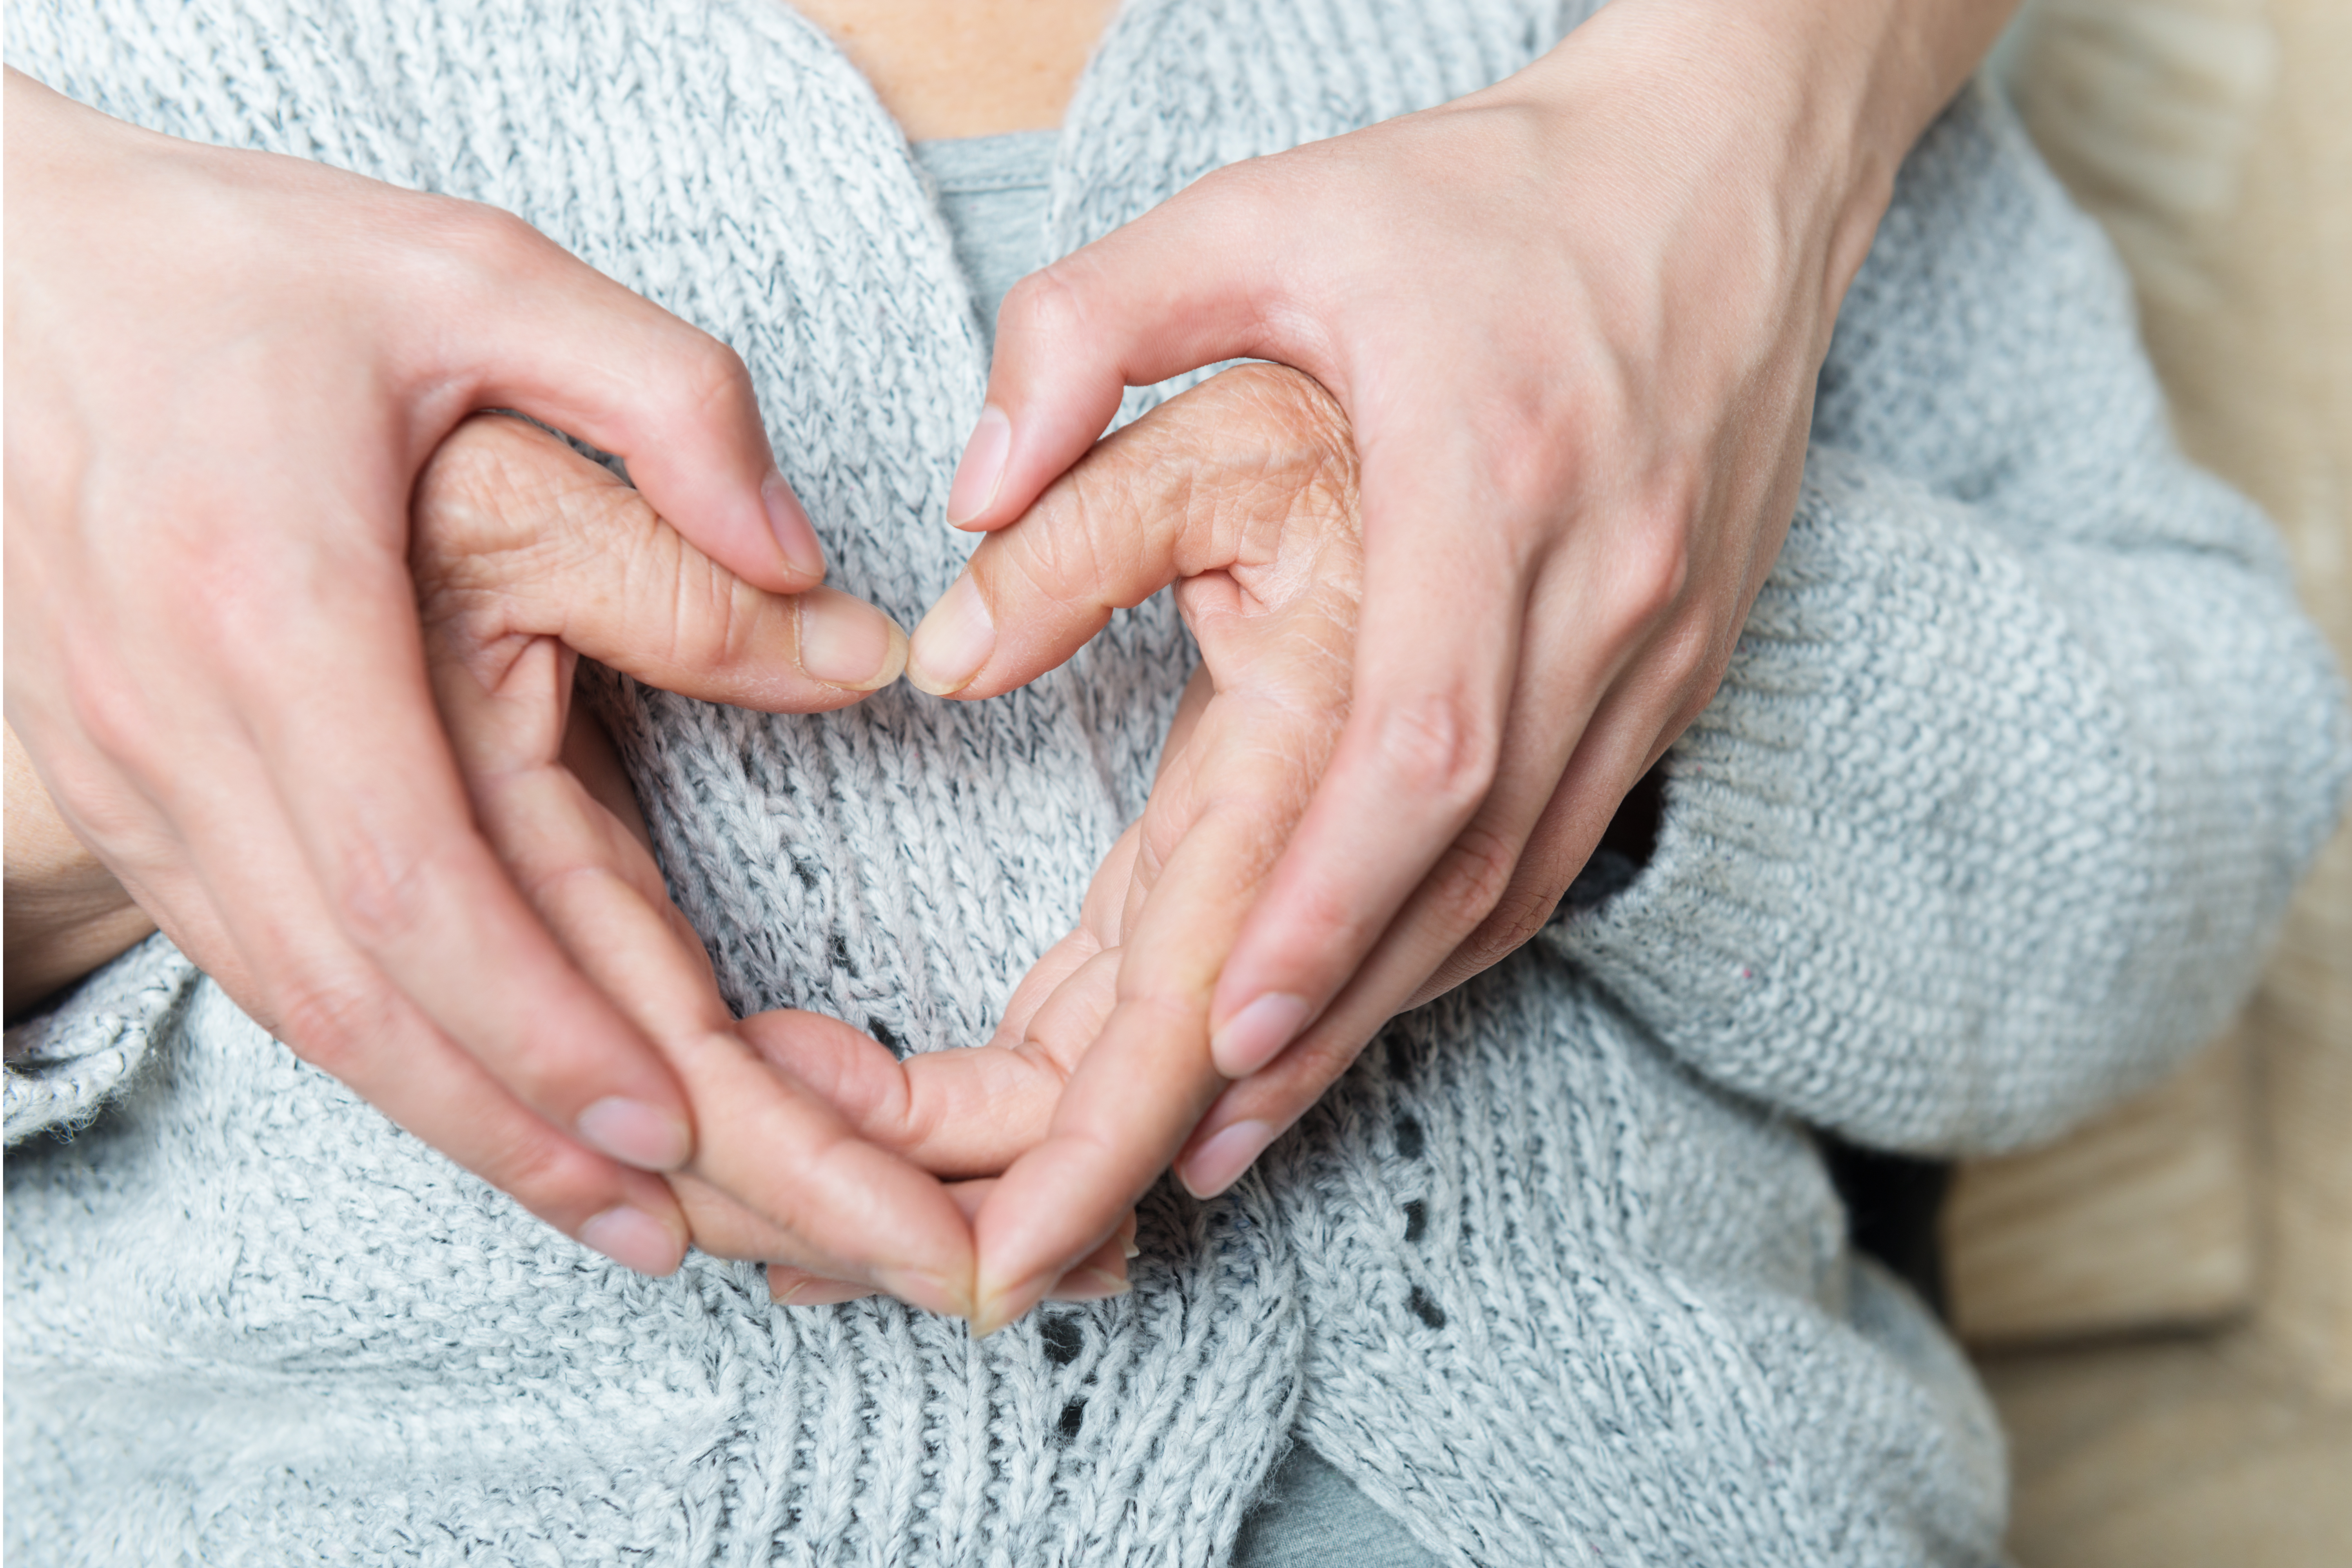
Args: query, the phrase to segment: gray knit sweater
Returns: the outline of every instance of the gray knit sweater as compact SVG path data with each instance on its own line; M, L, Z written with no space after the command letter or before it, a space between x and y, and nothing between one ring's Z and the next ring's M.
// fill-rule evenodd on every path
M776 1310L753 1268L697 1258L669 1280L630 1276L546 1230L270 1040L157 940L13 1038L7 1121L7 1543L12 1563L1214 1563L1294 1431L1450 1563L1774 1565L1991 1562L2004 1513L2000 1440L1958 1359L1906 1295L1853 1258L1808 1127L1906 1150L1991 1149L2040 1136L2163 1070L2240 1002L2296 876L2336 817L2352 751L2341 690L2255 511L2175 455L2116 266L1993 101L1968 94L1916 152L1831 352L1797 520L1718 698L1674 753L1661 843L1639 881L1469 987L1402 1019L1227 1198L1150 1197L1132 1296L1037 1315L986 1342L889 1303ZM898 132L846 60L774 0L25 0L11 8L12 61L84 101L170 133L295 153L500 205L744 353L786 472L823 532L837 583L909 620L949 584L969 542L939 521L986 367L949 238ZM824 1009L914 1052L977 1043L1142 798L1190 655L1164 595L1028 690L969 707L897 689L835 715L767 718L611 682L604 693L674 887L736 1006ZM1532 58L1577 16L1529 0L1129 0L1084 79L1059 147L1047 226L1056 254L1129 219L1207 170L1469 91Z

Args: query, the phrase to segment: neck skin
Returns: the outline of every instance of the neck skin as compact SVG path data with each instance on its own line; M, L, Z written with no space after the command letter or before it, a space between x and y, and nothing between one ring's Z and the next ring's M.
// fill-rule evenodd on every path
M800 12L828 35L866 78L910 141L967 137L1058 127L1087 59L1117 6L1117 0L793 0Z
M864 74L911 141L963 137L1057 127L1092 50L1117 8L1118 0L794 0L801 13L826 33ZM1784 75L1812 89L1812 109L1891 177L1891 168L1979 61L2015 7L2016 0L1618 0L1613 9L1689 13L1700 34L1747 34L1748 43L1784 61Z

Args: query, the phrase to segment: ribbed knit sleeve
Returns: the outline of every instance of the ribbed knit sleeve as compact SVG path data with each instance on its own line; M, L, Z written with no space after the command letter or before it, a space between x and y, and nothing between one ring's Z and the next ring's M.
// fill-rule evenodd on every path
M164 937L158 933L94 972L54 1009L6 1031L5 1137L10 1146L39 1131L74 1128L89 1121L127 1083L146 1058L151 1042L162 1033L200 976L192 963Z
M2218 1030L2244 999L2294 884L2341 812L2352 752L2344 690L2324 644L2298 609L2275 539L2252 506L2177 456L2135 332L2126 283L2095 227L2068 207L2000 105L1972 92L1937 126L1907 166L1875 252L1850 298L1822 382L1815 439L1792 531L1716 700L1673 752L1658 851L1643 878L1601 910L1556 929L1556 939L1690 1065L1719 1083L1861 1142L1919 1152L1994 1150L2039 1138L2154 1077Z

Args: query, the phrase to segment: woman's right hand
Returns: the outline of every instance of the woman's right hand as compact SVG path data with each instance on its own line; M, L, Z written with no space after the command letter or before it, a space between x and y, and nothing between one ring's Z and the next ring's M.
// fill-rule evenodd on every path
M421 466L457 421L484 405L520 408L629 458L633 479L682 532L751 584L785 594L812 587L824 569L814 535L776 471L742 365L729 349L578 262L512 216L285 158L197 146L127 127L9 71L6 85L6 715L65 818L185 952L266 1026L434 1144L571 1234L661 1187L630 1168L677 1169L694 1153L694 1126L679 1087L646 1039L575 968L502 869L475 824L426 685L406 560L410 493Z

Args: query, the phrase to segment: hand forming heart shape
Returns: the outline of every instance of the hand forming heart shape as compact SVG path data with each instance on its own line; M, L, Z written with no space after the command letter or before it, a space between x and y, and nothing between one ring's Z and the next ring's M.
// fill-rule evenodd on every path
M1102 441L1013 525L983 541L963 581L1014 627L983 673L990 690L1009 689L1064 660L1109 617L1172 582L1203 660L1175 719L1148 807L1097 871L1078 925L1024 980L990 1045L899 1060L847 1024L800 1012L730 1016L696 936L668 900L610 744L569 703L580 654L688 695L782 711L840 706L898 674L905 643L877 612L824 589L787 600L746 586L685 543L635 492L551 437L511 419L479 417L454 434L418 483L412 552L435 690L484 831L572 957L663 1050L695 1107L698 1157L673 1183L696 1243L722 1255L768 1259L779 1296L805 1304L885 1289L927 1309L971 1314L983 1332L1045 1297L1092 1298L1124 1289L1132 1205L1225 1084L1208 1055L1207 1006L1223 956L1321 775L1346 716L1360 572L1354 449L1339 407L1310 378L1275 366L1249 366L1222 374ZM851 686L814 679L852 666L869 676Z

